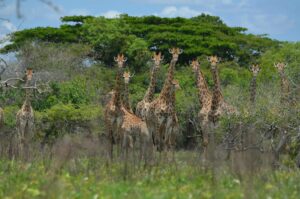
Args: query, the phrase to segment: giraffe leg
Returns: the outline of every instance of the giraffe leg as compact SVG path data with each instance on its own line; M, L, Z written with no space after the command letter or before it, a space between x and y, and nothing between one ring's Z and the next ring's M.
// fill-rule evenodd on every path
M107 146L108 152L108 156L111 161L113 160L113 134L111 129L109 129L106 138L107 136L107 140L108 148Z
M31 151L33 145L34 131L34 122L31 118L31 120L27 121L27 123L25 131L25 144L24 142L25 150L24 148L25 152L25 158L28 159L30 157Z
M20 123L18 136L17 143L18 153L17 153L22 159L24 152L24 147L25 137L26 123L27 125L26 120L21 120Z

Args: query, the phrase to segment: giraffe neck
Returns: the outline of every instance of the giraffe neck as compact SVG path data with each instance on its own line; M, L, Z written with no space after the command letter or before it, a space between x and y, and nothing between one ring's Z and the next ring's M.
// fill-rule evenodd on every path
M164 83L164 85L160 94L160 99L162 99L166 101L166 102L169 101L170 97L170 92L172 89L171 90L172 84L172 82L174 78L174 73L176 62L176 61L172 59L170 64L169 67L168 71L168 75Z
M33 89L27 89L29 88L25 89L25 100L22 106L22 110L25 111L29 112L31 109L31 96L33 91L31 90ZM25 82L26 87L29 87L30 85L30 80L26 80L26 84Z
M209 90L208 86L203 74L200 70L198 66L195 74L197 82L196 81L198 90L198 95L200 107L201 109L205 103L205 99L206 100L210 98L211 98L211 94Z
M171 89L170 91L169 106L169 112L173 113L174 115L175 113L175 104L176 100L175 89Z
M151 74L150 83L145 95L143 99L147 102L151 102L153 100L154 96L155 89L157 77L158 67L155 67L155 65L151 72Z
M256 94L256 86L257 88L256 76L253 76L250 84L250 102L253 104L255 104Z
M211 109L210 116L210 120L214 122L216 122L218 118L217 118L218 116L216 115L217 111L221 104L221 102L223 99L223 98L220 87L220 83L217 66L216 66L213 68L212 66L211 70L214 83L212 99Z
M26 89L25 92L25 100L22 106L22 111L27 112L31 112L31 93L30 89Z
M115 89L115 94L114 94L115 96L113 98L113 104L118 107L120 108L122 106L121 93L122 76L123 74L123 67L120 67L118 70L116 78L115 86L114 91Z
M123 101L123 105L125 108L126 109L129 111L131 111L130 101L129 98L129 94L128 83L125 83L124 86L124 94Z

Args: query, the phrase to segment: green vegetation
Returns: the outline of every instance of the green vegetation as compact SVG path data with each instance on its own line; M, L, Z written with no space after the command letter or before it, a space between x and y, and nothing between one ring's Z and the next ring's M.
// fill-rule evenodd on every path
M40 27L16 32L11 35L11 43L0 50L2 53L15 52L18 63L8 63L15 66L21 64L20 71L29 66L37 72L33 76L44 82L49 82L52 91L44 93L35 93L32 103L35 112L36 152L41 150L40 143L44 147L42 152L35 157L35 153L31 154L30 160L23 161L0 158L0 198L96 198L246 198L298 198L300 187L299 174L294 165L300 150L299 128L300 124L300 43L291 43L275 41L263 35L246 34L246 28L236 27L229 27L218 17L202 15L190 19L180 18L162 18L154 16L138 17L123 15L119 18L113 19L88 16L67 16L62 18L63 25L58 28ZM128 58L126 70L136 73L129 85L130 99L134 110L138 101L142 99L149 83L149 71L152 66L151 57L152 51L161 51L165 58L158 76L156 95L161 91L170 58L168 48L174 46L182 47L184 52L179 58L179 62L176 66L175 78L179 81L181 88L176 94L176 106L181 132L177 145L177 164L164 163L145 169L131 165L130 170L125 176L122 161L107 165L103 150L96 147L106 147L103 143L104 136L103 109L109 98L108 93L114 88L116 69L113 57L122 51ZM246 135L251 138L250 143L245 143L245 147L253 147L253 143L259 144L257 148L263 152L252 162L258 162L274 156L266 152L274 149L280 141L282 132L288 132L288 145L280 159L281 169L277 170L262 167L250 174L241 174L227 163L231 161L222 161L222 165L217 170L217 181L212 184L213 173L210 169L204 170L199 160L199 151L181 152L194 143L194 148L200 148L201 128L197 119L199 108L195 77L188 62L197 57L201 64L201 68L211 89L213 84L206 55L216 54L222 58L219 68L223 94L227 102L236 107L241 114L237 117L223 117L216 129L217 141L220 145L229 140ZM2 89L0 99L0 103L5 115L5 129L1 130L0 151L2 155L6 154L4 142L7 136L15 135L15 115L24 100L24 91L20 89ZM77 149L83 150L94 145L89 143L81 145L63 140L70 135L87 135L92 137L97 146L89 152L95 156L72 154L59 166L55 165L55 157L60 158L60 153L47 153L48 148L60 148L59 142L68 143ZM285 73L291 85L290 103L281 103L280 98L280 77L272 63L281 61L288 63ZM249 87L252 76L248 69L251 63L260 63L261 70L257 78L257 95L255 108L250 105ZM79 138L80 143L85 141Z
M176 166L172 166L162 163L158 166L148 170L132 166L129 177L124 181L124 177L122 164L113 164L108 167L99 159L80 159L80 161L71 161L57 172L49 167L50 162L36 161L30 163L2 160L0 162L0 197L3 198L150 198L208 198L229 198L243 198L247 197L252 198L298 198L300 191L300 179L299 172L291 171L279 171L268 173L271 171L261 171L259 176L256 174L246 175L241 179L225 167L219 171L217 183L212 183L212 176L210 171L206 171L202 168L194 164L191 158L197 158L195 154L191 153L179 153Z
M61 19L65 23L58 28L53 28L49 27L45 28L40 27L16 32L12 36L11 44L2 49L2 52L16 51L27 41L53 42L56 43L78 43L90 45L94 51L90 52L89 56L101 61L108 65L112 64L112 57L120 52L124 52L128 57L129 65L138 71L140 67L144 66L149 57L148 49L157 50L162 51L166 58L169 59L168 49L172 46L182 47L185 51L180 60L180 63L186 63L190 60L198 56L215 54L227 60L231 60L238 59L240 65L245 66L256 59L269 48L278 46L280 42L272 40L264 36L245 34L246 28L236 27L229 27L218 17L203 14L190 19L182 18L162 18L154 16L136 17L121 14L120 18L111 19L107 19L103 17L79 16L68 16Z
M52 91L48 93L36 94L33 100L33 106L37 116L37 124L49 123L54 135L61 135L72 132L60 125L56 128L52 128L57 124L70 123L74 125L85 126L92 121L100 122L95 133L101 133L103 116L101 111L107 100L107 93L114 87L115 71L113 57L120 52L124 52L128 59L128 70L136 73L129 86L131 102L134 109L136 104L143 96L149 84L149 71L152 65L151 60L151 50L162 51L165 59L158 76L157 95L162 87L168 65L169 57L168 48L176 45L184 49L184 53L180 56L179 63L176 67L175 78L179 80L182 89L176 93L176 106L182 134L179 146L185 143L186 136L199 134L195 119L199 108L194 76L191 67L187 65L189 60L197 57L201 63L201 68L211 88L213 84L206 55L217 54L223 59L219 65L221 82L225 99L238 108L243 115L240 120L245 120L249 117L261 118L268 125L282 126L286 121L295 129L298 124L299 112L295 107L287 110L283 121L279 102L280 80L279 75L273 66L273 62L284 61L289 63L286 73L291 85L291 97L295 102L299 102L299 87L300 81L299 62L300 50L299 43L286 43L271 40L265 37L245 34L243 28L232 28L227 26L217 17L203 15L189 19L179 18L170 19L151 16L147 17L132 17L123 14L120 18L108 19L101 17L92 17L72 16L61 18L64 23L60 28L37 28L25 30L14 33L11 38L12 43L1 50L4 52L15 51L19 62L24 63L43 75L44 81L50 81ZM24 92L14 89L3 92L0 101L6 113L5 122L7 126L13 128L15 121L14 115L18 107L23 103ZM249 103L249 87L251 76L248 68L253 62L260 63L261 71L258 76L257 112L253 117ZM38 129L43 135L45 129L38 125ZM193 129L189 124L190 119L194 121ZM62 133L54 129L65 129ZM232 52L229 54L222 54L225 52ZM64 33L59 35L56 31ZM200 34L202 39L198 40ZM95 107L99 107L97 112ZM220 49L215 47L219 45Z

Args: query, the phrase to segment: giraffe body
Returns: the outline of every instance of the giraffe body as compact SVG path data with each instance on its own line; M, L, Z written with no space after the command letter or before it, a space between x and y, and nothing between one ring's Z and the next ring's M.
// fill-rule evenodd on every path
M121 138L121 142L122 154L127 155L129 149L137 149L140 153L140 160L145 160L146 164L149 159L151 159L153 149L153 145L152 138L147 127L147 124L143 120L127 110L127 109L123 107L122 110L123 118L120 131Z
M34 134L33 132L34 126L34 112L32 107L29 101L27 100L25 100L25 101L21 108L17 113L16 118L16 122L18 131L18 135L21 140L24 140L29 141L33 138Z

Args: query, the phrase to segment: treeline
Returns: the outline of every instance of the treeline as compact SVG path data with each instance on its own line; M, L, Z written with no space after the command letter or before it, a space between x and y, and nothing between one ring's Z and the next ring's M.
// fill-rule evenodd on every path
M257 58L269 48L278 46L280 42L270 39L264 35L254 35L246 33L247 29L240 27L229 27L218 17L203 14L189 19L185 18L163 18L155 16L134 17L124 14L118 18L108 19L103 17L83 16L68 16L60 18L63 23L59 28L47 27L39 27L16 32L11 35L11 44L4 47L1 52L17 51L26 41L36 41L60 43L79 43L91 46L90 57L96 60L100 60L109 66L113 64L111 57L115 56L118 53L125 53L128 57L129 65L138 71L150 57L149 51L161 51L169 60L170 56L167 52L170 46L177 46L185 50L179 63L188 63L188 61L202 55L217 55L228 61L236 60L242 66L247 66L250 62L254 62Z

